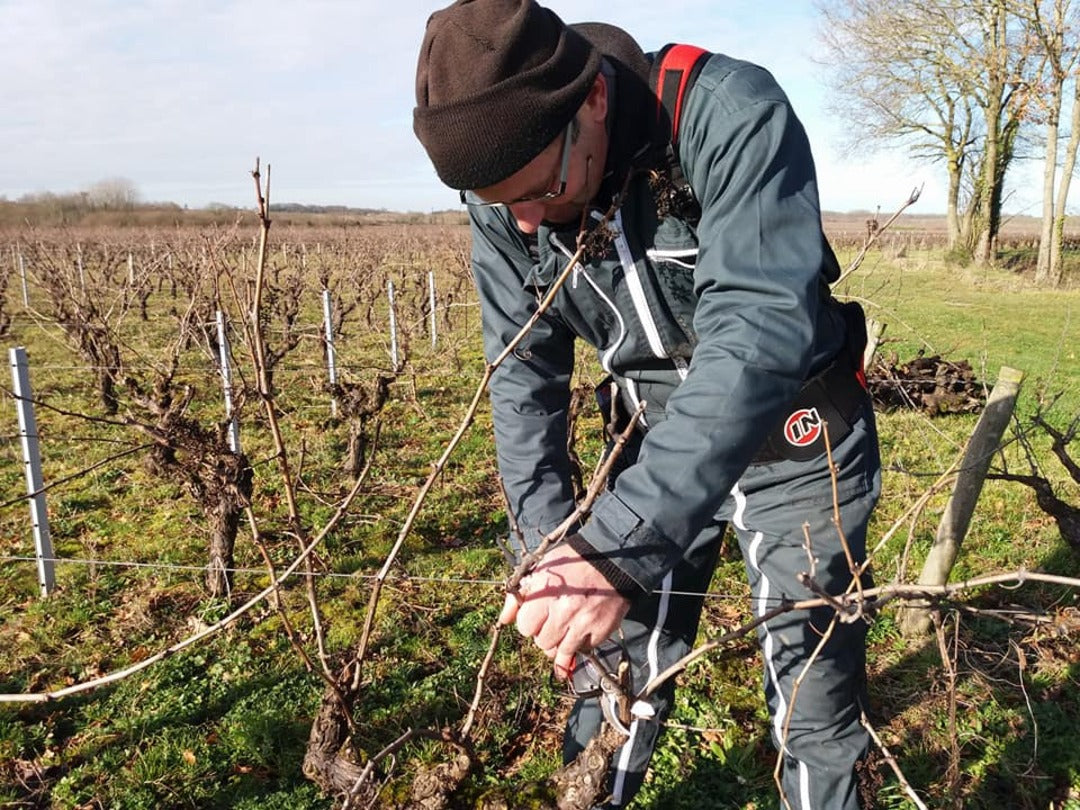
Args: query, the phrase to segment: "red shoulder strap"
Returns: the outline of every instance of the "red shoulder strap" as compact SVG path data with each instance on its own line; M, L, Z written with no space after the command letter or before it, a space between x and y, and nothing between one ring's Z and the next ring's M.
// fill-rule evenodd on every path
M661 122L665 110L669 118L671 129L671 142L674 146L677 142L683 97L696 78L709 52L699 47L686 44L669 44L658 53L653 65L650 78L651 84L657 96L657 122Z

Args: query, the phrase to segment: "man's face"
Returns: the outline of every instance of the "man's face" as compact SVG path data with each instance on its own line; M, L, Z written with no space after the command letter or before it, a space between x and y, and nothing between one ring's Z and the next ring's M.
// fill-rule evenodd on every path
M570 129L566 130L531 161L505 180L473 192L483 201L507 204L522 233L535 233L543 221L564 224L576 221L599 188L606 156L607 138L605 123L606 111L606 85L600 76L576 117L577 138L572 138Z

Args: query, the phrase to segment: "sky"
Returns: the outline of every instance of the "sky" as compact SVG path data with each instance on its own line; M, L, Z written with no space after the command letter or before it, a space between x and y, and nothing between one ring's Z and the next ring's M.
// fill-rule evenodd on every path
M422 211L457 207L457 195L441 185L411 130L416 59L427 16L446 3L402 0L395 3L349 0L0 0L0 135L0 197L13 198L39 191L72 192L116 176L133 181L143 201L170 201L195 208L215 203L253 207L254 187L250 175L256 156L271 167L271 204L287 202ZM616 4L594 0L549 0L546 4L568 22L599 20L624 27L648 51L677 40L759 63L775 74L809 133L817 164L823 209L895 211L917 185L925 188L912 213L936 214L945 211L944 174L940 167L918 165L896 147L876 153L845 154L842 124L827 109L826 69L814 62L820 20L811 0L629 0ZM1039 182L1034 171L1009 200L1012 213L1038 214Z

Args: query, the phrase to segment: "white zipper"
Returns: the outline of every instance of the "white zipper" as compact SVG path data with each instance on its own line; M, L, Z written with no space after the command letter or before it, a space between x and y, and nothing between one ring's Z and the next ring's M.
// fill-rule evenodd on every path
M624 270L624 276L633 302L647 340L654 355L660 359L668 356L663 346L657 326L650 311L638 271L624 234L620 209L615 212L615 241L618 254Z
M664 348L658 329L648 304L637 268L622 228L621 210L617 210L614 217L616 247L635 309L651 350L656 357L671 360L681 380L685 380L689 371L689 365L683 357L670 357ZM601 352L600 358L602 369L612 374L611 361L615 353L625 340L627 332L625 320L614 303L591 277L579 261L572 274L574 289L579 276L583 277L596 294L611 310L618 322L619 335L609 348ZM696 256L698 249L684 249L675 251L652 251L657 257ZM568 259L574 257L554 235L551 240ZM638 401L636 387L630 379L625 379L633 401ZM602 218L599 212L595 211L591 215L597 219ZM648 426L643 414L641 421L644 427Z

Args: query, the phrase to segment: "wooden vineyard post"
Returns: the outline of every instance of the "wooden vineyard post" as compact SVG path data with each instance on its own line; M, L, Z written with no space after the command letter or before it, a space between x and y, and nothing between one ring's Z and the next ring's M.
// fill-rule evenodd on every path
M24 346L10 349L10 358L21 442L23 452L27 490L34 536L40 590L43 597L48 597L55 587L54 556L49 529L46 500L43 488L39 441L30 385L27 356Z
M864 350L863 361L863 369L868 372L871 368L872 362L883 335L886 328L886 324L871 318L866 319L867 335L867 343Z
M1003 366L983 412L968 443L955 485L939 524L936 535L918 580L919 585L939 586L946 584L967 531L992 458L1012 417L1024 372ZM913 602L900 612L900 624L903 635L920 635L929 631L931 624L929 609L924 603Z

